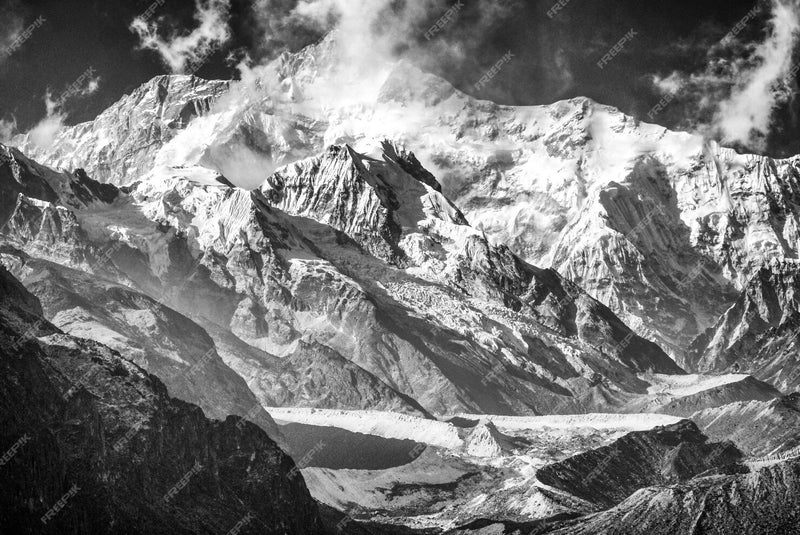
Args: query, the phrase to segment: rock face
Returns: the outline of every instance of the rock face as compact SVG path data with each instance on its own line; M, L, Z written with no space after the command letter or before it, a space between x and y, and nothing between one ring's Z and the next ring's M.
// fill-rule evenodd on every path
M300 339L295 350L281 358L263 354L246 357L248 351L231 353L225 356L240 373L249 379L249 384L263 406L294 407L371 409L429 416L417 402L391 388L378 378L353 363L334 350L317 342L306 342Z
M698 533L721 535L732 533L753 534L772 534L795 533L800 519L800 461L796 459L751 466L749 474L701 477L683 484L666 487L653 487L641 490L617 506L604 512L566 523L555 529L547 529L533 532L563 535L585 535L603 533L678 535Z
M800 262L775 260L758 270L735 302L719 319L716 324L696 339L689 350L689 364L696 369L708 372L728 370L749 373L776 386L785 391L795 390L800 384L800 355L798 344L800 332Z
M800 159L779 160L737 153L694 136L639 122L612 108L580 98L545 106L509 107L472 99L445 81L405 63L374 66L361 91L343 91L331 101L325 101L326 87L349 87L336 75L347 67L333 36L294 55L284 55L253 86L200 81L184 77L158 78L135 93L148 97L126 99L109 114L142 114L159 117L153 96L159 94L176 109L228 89L226 97L174 137L146 132L146 154L160 166L183 167L199 164L220 172L237 184L255 188L278 166L317 154L327 145L347 143L363 154L386 138L414 148L417 160L439 177L442 191L459 207L470 222L532 264L557 270L604 304L639 334L658 343L682 364L687 346L723 313L756 270L772 258L797 259L799 217L794 207L800 199ZM140 127L121 119L112 125L103 115L97 121L65 130L55 148L34 153L46 165L66 165L62 147L87 146L85 151L70 151L69 167L84 167L95 177L117 183L131 182L133 168L143 177L148 171L137 145L121 144L115 159L103 158L106 169L96 163L101 138L87 138L84 132L112 130L119 139L140 139ZM390 240L393 230L376 219L377 244ZM401 162L411 175L422 166ZM328 214L332 224L347 211ZM296 194L298 183L289 183L288 196ZM321 198L337 190L317 190ZM340 226L357 225L348 219Z
M797 279L800 158L780 160L738 154L700 138L645 124L584 98L522 109L475 100L406 63L375 66L368 75L342 83L343 62L334 36L240 82L204 81L191 76L157 77L90 122L61 130L51 148L41 149L19 136L16 149L0 145L0 258L41 301L34 298L0 267L1 440L12 454L0 467L13 484L0 490L0 522L34 531L49 507L63 496L68 504L45 528L57 532L225 533L246 518L244 533L320 533L320 519L295 466L262 430L280 438L263 406L303 407L316 419L334 418L323 409L371 409L403 414L358 413L360 418L414 418L422 429L437 427L431 415L473 414L520 415L596 412L659 412L692 417L715 439L734 439L748 455L779 454L778 458L741 465L742 452L729 442L711 444L691 421L636 434L536 470L535 437L504 436L490 420L455 433L459 451L488 483L474 508L560 515L535 524L474 523L464 530L577 533L706 533L784 531L798 521L795 399L778 395L799 385ZM316 437L340 437L344 449L358 439L321 421L318 429L295 425L297 451L314 451ZM403 462L380 459L389 444L371 439L368 468L406 468L408 442L390 446ZM340 468L361 467L348 451L331 451L325 461ZM432 494L457 498L459 481L432 484ZM525 468L506 472L500 457L518 456ZM690 377L683 368L727 375ZM200 405L214 421L168 393ZM448 439L421 435L420 444ZM422 461L440 462L433 448ZM394 486L420 487L414 479ZM160 501L178 483L174 498Z
M379 158L364 157L348 146L331 148L320 158L313 158L296 163L270 177L262 188L266 198L274 205L291 214L313 218L346 234L375 256L433 282L443 282L467 295L521 314L532 314L538 321L566 336L573 336L601 348L629 366L640 371L651 369L680 374L680 369L656 346L634 335L612 312L552 271L539 269L526 263L504 246L492 243L471 227L458 209L439 192L441 188L432 175L419 165L414 155L384 141Z
M512 439L502 434L490 420L482 420L471 430L465 439L464 448L467 455L478 457L497 457L503 453L510 453L514 448Z
M229 82L203 80L192 75L158 76L133 91L99 115L95 120L68 128L58 134L50 148L39 148L22 135L12 140L23 152L51 167L65 169L83 168L94 179L119 185L131 184L150 169L155 156L161 147L187 126L192 119L209 111L213 102L228 89Z
M193 321L147 296L120 285L48 262L29 258L21 251L0 251L0 258L40 301L43 306L42 315L63 331L74 336L95 340L118 352L125 358L160 378L167 387L169 395L199 405L208 417L223 420L229 415L238 415L256 423L276 441L282 441L278 427L262 407L243 379L222 361L210 336Z
M323 533L316 509L301 477L288 477L295 464L255 425L232 416L224 421L208 421L197 407L169 398L165 388L158 380L108 348L97 343L65 335L41 317L34 298L0 266L0 358L2 393L0 400L0 442L12 454L3 457L4 484L0 492L0 526L22 533L203 533L229 530L247 516L242 533Z
M732 403L721 407L706 409L691 415L691 419L698 424L705 434L714 440L731 440L745 453L750 456L772 455L784 453L800 446L800 394L795 393L770 401L752 401Z
M614 506L644 487L672 484L689 480L700 473L722 469L741 460L742 453L730 442L710 443L693 422L686 420L673 425L657 428L651 431L632 432L608 446L571 457L561 462L543 467L537 473L537 479L544 484L554 487L604 509Z
M156 175L118 192L111 204L94 200L68 209L60 198L48 203L21 195L11 216L7 239L31 257L52 260L131 287L200 322L223 350L222 359L245 379L262 403L347 408L384 407L419 413L478 412L517 414L618 409L648 386L635 375L640 372L683 373L659 347L638 337L609 310L553 271L532 266L470 226L411 153L386 143L377 158L366 156L347 146L330 147L322 156L302 161L274 174L261 189L248 193L227 185L215 172L197 167L168 176ZM344 381L328 374L331 364L346 354ZM294 366L305 366L306 377L325 377L325 381L298 380ZM52 213L68 224L26 225L31 220L49 221ZM313 343L333 350L315 354ZM234 347L243 343L251 348L243 353Z

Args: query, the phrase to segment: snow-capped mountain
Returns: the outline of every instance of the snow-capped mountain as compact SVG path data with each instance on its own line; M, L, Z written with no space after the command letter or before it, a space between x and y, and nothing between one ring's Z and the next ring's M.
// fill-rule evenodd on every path
M49 147L40 147L21 136L12 142L27 155L52 167L71 170L82 168L97 181L125 185L137 180L152 168L152 161L163 145L189 124L193 118L209 111L214 101L228 89L229 81L208 81L189 76L159 76L125 96L93 120L60 132Z
M785 393L800 384L797 350L797 264L800 161L742 155L696 136L641 122L584 98L544 106L512 107L474 99L406 62L359 67L342 60L335 35L230 83L183 76L159 76L118 101L93 121L63 129L48 148L23 135L0 151L0 329L34 355L44 399L68 427L73 413L93 426L93 441L74 456L82 462L104 455L107 428L116 436L122 417L114 408L129 402L164 418L142 438L146 470L160 471L171 459L153 454L152 443L173 445L192 435L175 470L192 456L224 464L187 503L215 492L214 512L237 501L224 518L268 494L256 512L281 519L268 526L274 532L317 533L326 525L344 533L465 533L724 532L736 524L754 533L753 517L783 529L795 520L799 434L796 398ZM103 380L84 385L79 408L51 402L69 377L100 366ZM15 342L1 352L10 388L28 377ZM208 514L187 507L186 532L198 532ZM246 468L248 489L220 486ZM3 493L16 512L25 509L20 499ZM107 515L116 519L118 501L111 500ZM33 386L19 397L35 404ZM360 447L381 459L359 459ZM732 499L741 511L725 509Z
M579 98L546 106L512 107L476 100L460 92L445 81L405 63L378 65L360 82L373 89L331 103L322 89L343 81L334 36L295 55L284 55L252 85L202 81L182 76L155 79L110 108L95 121L64 130L51 150L34 149L29 153L48 165L93 170L95 178L122 185L134 181L132 170L166 172L173 167L199 164L215 169L238 185L257 186L281 165L320 153L327 145L348 143L361 153L370 154L385 138L409 147L442 184L442 190L462 211L467 221L536 266L552 267L608 306L636 332L662 345L681 365L692 339L714 323L731 303L753 273L772 258L797 257L798 159L779 160L737 153L690 134L669 131L660 126L638 122L612 108ZM98 156L104 131L114 131L114 139L136 139L135 149L121 144L112 157ZM148 123L116 120L123 116L156 117L159 129ZM202 115L187 125L180 119L187 108ZM17 143L26 150L31 143L21 138Z
M21 194L5 228L16 245L29 254L127 283L200 321L217 325L206 330L223 345L226 331L262 354L252 359L233 350L222 357L249 383L263 405L273 405L279 394L275 372L279 362L269 355L295 355L304 339L330 347L318 356L347 355L364 387L350 383L350 393L315 383L320 390L297 399L315 399L320 407L365 408L355 391L367 388L374 404L438 413L487 411L497 413L572 412L596 408L619 410L648 387L635 373L683 373L657 346L634 335L613 313L554 272L532 267L470 226L411 156L386 144L381 159L367 157L346 146L332 146L323 156L302 161L272 176L261 189L250 193L224 185L221 177L194 168L187 177L150 179L119 192L110 204L97 200L68 209ZM22 154L15 153L24 174L35 169ZM71 182L72 174L47 174L54 183ZM405 169L416 169L433 187L408 174ZM310 363L317 368L329 365L320 357ZM48 181L35 173L31 181ZM339 396L349 404L335 404Z

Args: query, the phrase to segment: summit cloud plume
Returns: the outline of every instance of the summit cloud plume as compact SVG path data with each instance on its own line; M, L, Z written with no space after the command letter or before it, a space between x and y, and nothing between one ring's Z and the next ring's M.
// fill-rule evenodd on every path
M231 33L229 24L230 14L230 0L196 0L194 18L197 23L196 27L188 33L172 32L165 34L157 21L150 20L141 14L130 23L130 30L137 34L140 40L140 48L156 51L166 66L174 73L182 73L196 66L230 39Z
M700 72L687 73L676 71L665 77L654 77L654 85L665 94L694 102L695 115L700 118L693 127L706 135L728 143L738 144L764 150L775 120L774 113L777 107L795 97L791 88L797 70L792 57L800 39L800 0L772 0L755 7L724 39L709 50L706 68ZM766 28L762 39L755 42L741 38L748 26L760 23Z

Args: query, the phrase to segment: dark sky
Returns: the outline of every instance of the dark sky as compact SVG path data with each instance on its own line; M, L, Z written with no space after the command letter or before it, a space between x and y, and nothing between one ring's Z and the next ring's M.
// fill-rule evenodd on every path
M708 71L709 49L754 7L754 1L722 0L570 0L554 18L547 15L555 0L531 1L505 0L511 7L486 24L487 0L463 0L464 6L452 23L429 43L422 37L425 27L441 16L436 10L408 42L412 54L424 67L443 76L470 94L509 104L541 104L576 96L587 96L641 118L662 98L651 82L653 75L667 76L675 70L687 74ZM71 98L65 105L68 124L89 120L134 87L167 70L153 51L137 50L138 38L127 28L133 18L146 10L154 0L0 0L0 33L17 19L25 28L41 14L47 21L15 52L0 64L0 119L15 119L23 132L45 116L44 95L49 88L56 95L90 66L101 78L98 92L88 96ZM196 73L207 78L232 78L237 72L225 59L231 51L239 58L246 52L255 59L276 54L283 47L295 49L320 37L315 31L288 26L268 34L254 23L253 0L232 0L230 23L234 37ZM776 156L800 153L797 103L793 99L777 108L774 126L762 149ZM677 98L655 121L670 127L690 129L709 111L698 103L705 87L699 86ZM155 13L162 27L180 32L193 27L194 0L165 0ZM488 85L477 91L473 83L508 50L515 56ZM744 27L738 39L755 42L764 37L768 8ZM632 28L637 35L601 70L596 62ZM259 0L275 12L261 17L279 20L298 0ZM439 51L442 43L459 44L466 54L460 59ZM707 100L719 97L710 88ZM426 49L437 50L436 54L423 53Z

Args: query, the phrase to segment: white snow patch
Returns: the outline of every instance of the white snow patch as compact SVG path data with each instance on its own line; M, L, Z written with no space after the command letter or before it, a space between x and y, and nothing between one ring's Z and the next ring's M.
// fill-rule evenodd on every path
M586 428L628 432L648 430L660 426L671 425L684 419L679 417L659 414L617 414L595 413L572 415L522 416L501 416L466 414L461 413L455 416L473 420L488 419L501 431L515 431L545 429L553 429L570 430L582 428Z
M751 376L744 374L730 374L715 376L701 375L697 374L683 375L674 375L652 374L642 378L652 384L648 389L648 394L653 395L665 394L680 397L688 396L699 393L703 391L738 382L745 380Z

